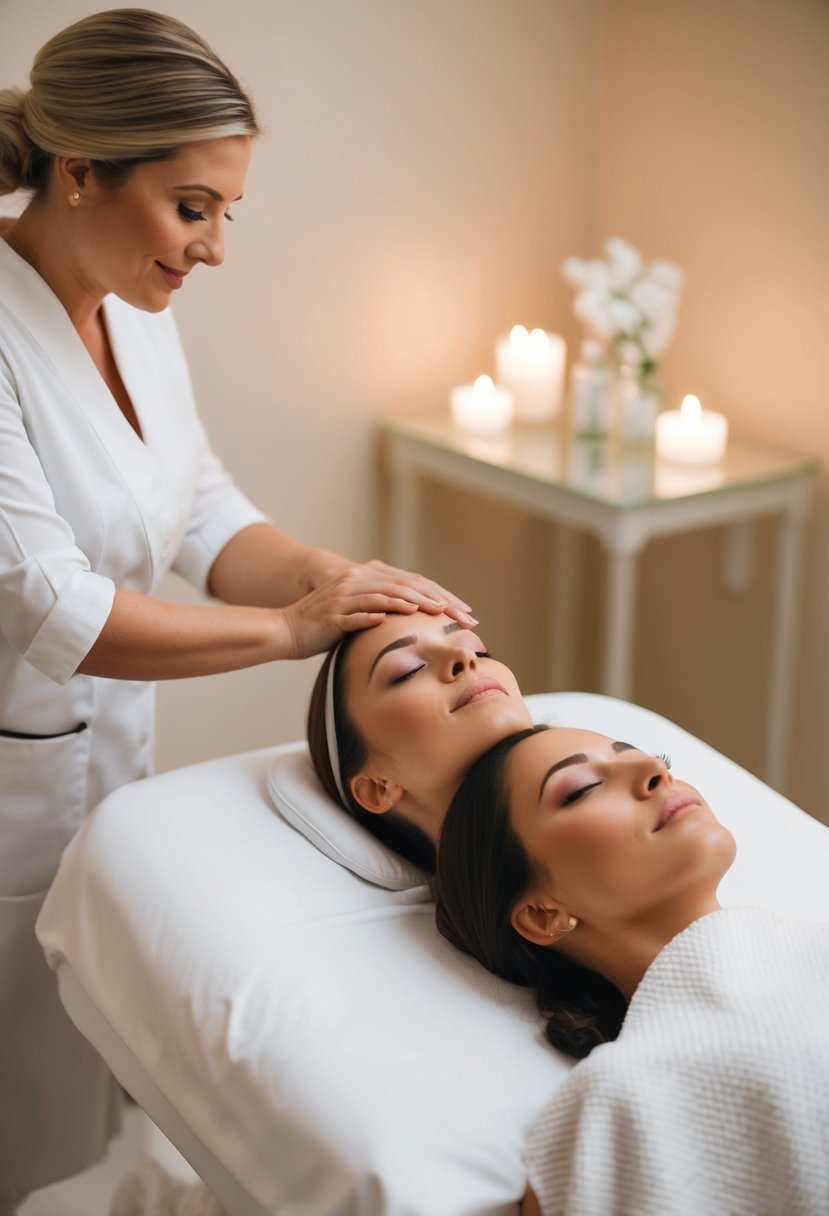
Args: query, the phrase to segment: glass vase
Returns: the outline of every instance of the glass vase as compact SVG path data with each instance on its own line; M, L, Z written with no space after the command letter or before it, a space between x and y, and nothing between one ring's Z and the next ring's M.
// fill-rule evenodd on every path
M649 448L654 444L656 418L662 407L664 392L657 363L643 362L638 364L624 363L618 365L616 371L616 413L618 436L625 446Z

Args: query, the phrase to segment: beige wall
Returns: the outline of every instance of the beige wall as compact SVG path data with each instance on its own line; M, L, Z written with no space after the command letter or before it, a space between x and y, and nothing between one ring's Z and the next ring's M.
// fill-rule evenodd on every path
M450 387L490 364L493 337L518 318L556 328L570 321L556 266L569 250L587 245L593 231L599 8L594 0L307 0L166 0L153 5L190 23L211 41L253 91L267 135L256 150L246 198L235 210L224 268L192 277L175 302L205 422L215 445L246 490L293 535L361 557L375 556L382 537L378 522L373 421L385 414L444 402ZM315 661L162 686L159 710L159 762L162 768L300 736ZM22 83L35 50L53 31L104 4L50 0L27 6L0 0L0 79Z
M695 0L611 0L604 7L601 117L599 122L597 236L620 232L651 254L673 258L688 274L680 327L663 367L674 405L689 390L729 416L734 431L812 453L825 465L806 553L805 600L796 665L797 706L788 794L814 813L829 820L829 549L829 407L829 303L829 6L822 0ZM720 534L656 543L647 553L641 595L638 700L673 717L755 772L761 767L773 580L773 535L770 526L758 535L756 584L746 596L733 597L718 586Z
M519 319L578 337L558 267L565 254L595 252L604 236L619 232L651 254L676 259L689 275L679 333L664 366L672 395L691 389L729 414L736 430L809 449L829 461L823 292L828 279L825 208L829 10L823 0L697 0L280 0L169 0L157 5L199 28L252 89L266 129L229 241L226 267L191 279L176 305L203 413L215 445L249 493L291 533L364 558L381 545L373 420L446 401L449 387L490 366L493 338ZM673 717L751 768L760 763L770 572L769 537L761 530L756 588L735 600L718 589L716 536L654 544L644 556L636 698ZM436 489L427 495L422 565L469 597L487 624L487 642L514 666L527 692L543 687L548 530L536 522ZM299 736L315 661L161 687L158 762L166 767ZM825 494L810 538L807 603L798 666L799 734L790 792L814 812L822 810L829 774L823 736L829 723L827 507ZM34 51L54 30L104 4L51 0L27 6L0 0L0 80L22 84ZM577 669L582 686L595 685L596 651L589 611L583 620ZM590 596L601 574L594 545L587 544L584 589ZM667 615L665 586L689 588Z

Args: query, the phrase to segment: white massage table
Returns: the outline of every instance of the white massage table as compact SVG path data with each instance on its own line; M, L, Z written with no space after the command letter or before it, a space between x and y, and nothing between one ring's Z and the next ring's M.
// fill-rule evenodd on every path
M399 892L375 885L330 859L274 810L267 779L278 749L268 749L196 765L123 788L104 801L68 848L40 919L37 932L56 973L65 1007L117 1076L234 1216L504 1216L515 1213L525 1184L521 1150L528 1127L572 1064L545 1046L529 994L496 980L437 936L430 904L403 865ZM670 752L675 773L695 783L738 840L738 859L720 891L724 903L758 903L801 917L829 920L829 830L696 738L649 711L608 698L582 693L528 698L537 721L586 726L654 752Z

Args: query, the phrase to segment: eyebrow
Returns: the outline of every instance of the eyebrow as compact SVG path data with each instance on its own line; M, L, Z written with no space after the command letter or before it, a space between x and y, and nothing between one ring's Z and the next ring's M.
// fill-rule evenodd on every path
M412 634L400 638L390 643L380 650L375 657L370 669L367 682L371 680L375 668L382 657L389 652L398 649L415 644L419 640L416 636ZM446 635L459 631L465 628L459 622L453 621L443 627L443 633Z
M178 185L175 189L181 191L191 191L195 190L205 192L213 199L218 202L225 202L224 196L214 189L205 184L197 183ZM239 202L244 196L240 194L233 202Z
M588 763L588 756L584 753L575 753L553 764L544 775L539 788L539 801L540 801L546 784L551 775L562 768L578 764ZM617 754L629 750L638 750L631 744L620 741L611 742L612 750Z

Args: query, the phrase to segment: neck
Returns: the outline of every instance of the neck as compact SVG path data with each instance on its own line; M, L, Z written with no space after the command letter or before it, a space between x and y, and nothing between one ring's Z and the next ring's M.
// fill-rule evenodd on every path
M572 939L566 938L560 946L573 960L598 972L611 981L629 1001L649 967L667 943L701 917L720 909L719 901L715 897L698 899L680 908L661 908L650 910L647 917L637 921L609 927L596 927L582 921L577 932Z
M437 847L440 826L448 803L443 805L441 810L440 804L417 799L409 793L405 793L395 809L398 813L423 832L433 843Z
M101 293L92 289L75 269L70 250L69 234L61 218L63 211L53 206L48 196L33 199L23 213L2 235L11 248L35 270L53 292L65 309L76 329L82 333L97 322L103 297Z

